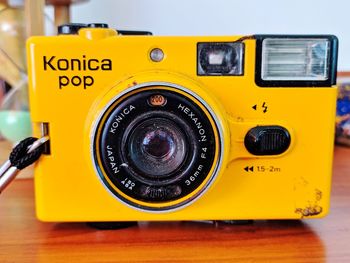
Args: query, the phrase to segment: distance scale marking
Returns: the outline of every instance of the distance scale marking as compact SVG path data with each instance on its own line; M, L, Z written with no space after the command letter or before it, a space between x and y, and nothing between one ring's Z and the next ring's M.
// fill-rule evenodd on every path
M248 173L278 173L282 171L281 167L279 167L272 165L258 165L254 166L248 165L243 168L244 171Z

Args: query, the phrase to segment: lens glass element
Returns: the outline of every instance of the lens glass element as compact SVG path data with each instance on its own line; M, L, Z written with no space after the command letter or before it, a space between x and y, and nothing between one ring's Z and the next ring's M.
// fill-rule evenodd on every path
M157 158L161 159L164 158L168 158L174 151L175 145L174 138L171 136L172 135L162 128L158 129L149 131L145 136L142 143L142 149L144 153L148 154L153 158Z
M186 156L186 138L184 134L175 122L166 118L156 117L158 118L151 118L136 124L130 133L127 144L128 150L128 156L131 162L137 169L140 173L150 177L164 177L178 170L181 166Z

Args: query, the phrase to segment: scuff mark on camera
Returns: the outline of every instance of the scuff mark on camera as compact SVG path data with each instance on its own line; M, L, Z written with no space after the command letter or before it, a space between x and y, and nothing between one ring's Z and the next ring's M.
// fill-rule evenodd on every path
M128 84L127 87L128 88L130 88L137 85L138 83L136 81L132 81L134 82Z
M316 189L315 190L315 200L313 201L309 201L309 205L304 208L296 208L294 212L301 215L301 218L309 217L310 216L314 216L319 214L323 211L322 207L318 205L318 203L322 198L322 193L320 190Z
M312 206L314 207L309 206L303 209L301 208L298 208L294 211L297 213L301 214L302 218L310 216L314 216L320 214L322 211L322 207L318 206Z

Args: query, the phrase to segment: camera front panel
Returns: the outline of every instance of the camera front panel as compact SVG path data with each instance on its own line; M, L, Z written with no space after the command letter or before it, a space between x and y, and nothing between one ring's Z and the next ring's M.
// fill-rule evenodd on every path
M303 218L315 218L324 216L328 212L331 175L336 90L334 86L276 86L263 87L256 83L258 48L258 40L251 36L215 37L137 37L113 36L112 32L100 34L96 40L94 30L88 29L74 36L42 37L31 38L28 43L28 53L31 115L34 123L34 136L41 136L41 123L46 123L49 128L51 152L43 157L35 169L35 184L37 216L44 221L113 221L144 220L262 219ZM213 123L222 127L222 164L210 187L205 187L212 173L208 173L208 180L195 189L207 189L200 194L193 192L184 198L153 202L139 197L119 202L124 192L108 188L96 168L92 143L97 138L94 131L103 116L108 117L115 107L109 108L115 100L127 98L127 90L152 82L164 82L184 87L193 93L184 96L198 105L210 105L202 110L218 116ZM250 130L260 126L281 127L289 131L290 141L286 150L275 155L257 155L249 152L245 144L245 139ZM175 141L180 146L192 138L178 124L177 115L167 123L168 115L156 116L165 134L171 134L170 138L157 134L156 139L166 144L162 149L149 147L147 143L134 143L155 157L165 156ZM222 50L216 46L203 51L213 51L213 55L202 56L203 60L214 65L201 68L212 75L199 74L198 59L199 46L203 43L231 43L240 42L243 50L241 56L237 45L223 48L242 57L242 65L231 70L227 67L236 63L231 58L224 63L226 76L217 75ZM125 136L125 141L139 141L147 135L154 136L149 123L135 117L130 124L130 138ZM151 59L150 54L157 47L164 52L163 60L156 62ZM134 166L135 173L146 172L140 179L154 180L147 172L146 166ZM187 157L175 155L179 166L185 165ZM126 153L124 157L131 163L135 160ZM176 165L170 167L167 174L176 171ZM160 190L160 195L154 190L154 196L162 196L166 191ZM159 213L155 207L163 207L165 211ZM197 197L195 201L186 203L192 196ZM266 74L277 73L264 68ZM136 129L144 124L146 130ZM165 87L158 84L157 89ZM218 153L216 162L221 158ZM175 205L176 209L167 209Z

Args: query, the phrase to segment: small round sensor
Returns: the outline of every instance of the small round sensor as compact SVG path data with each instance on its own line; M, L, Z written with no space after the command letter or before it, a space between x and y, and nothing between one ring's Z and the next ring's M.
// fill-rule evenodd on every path
M159 62L163 60L164 58L164 52L159 48L156 48L152 49L150 53L150 57L153 62Z

